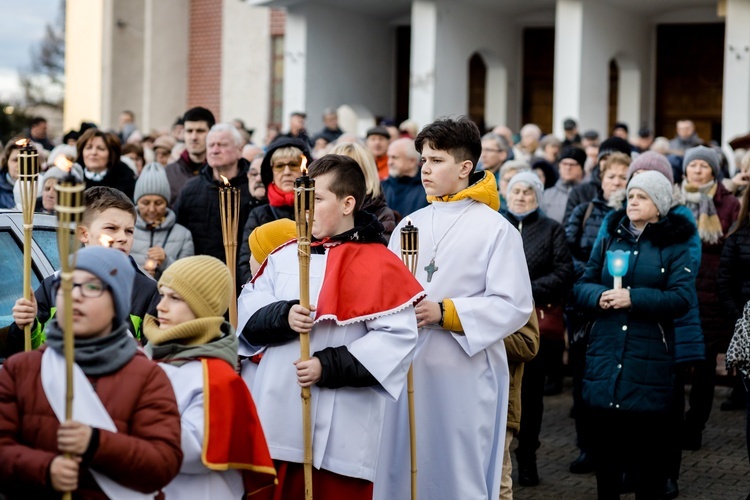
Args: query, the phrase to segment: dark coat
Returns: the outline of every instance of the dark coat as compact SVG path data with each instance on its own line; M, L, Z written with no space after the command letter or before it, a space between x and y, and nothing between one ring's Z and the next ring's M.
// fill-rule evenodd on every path
M85 179L86 189L97 186L104 186L118 189L124 193L132 200L134 195L134 191L136 180L136 175L123 161L117 161L113 167L109 168L104 178L100 181L95 181L87 178Z
M383 226L384 230L383 236L387 240L389 239L396 226L396 220L394 212L386 203L386 200L383 194L374 197L370 195L367 195L360 210L366 211L374 215Z
M565 241L565 236L562 226L555 221L545 216L538 209L520 221L510 212L502 213L510 223L519 230L522 237L525 255L529 272L533 297L536 304L544 304L561 305L569 292L574 279L573 263Z
M188 151L184 151L176 162L171 163L166 166L167 177L170 185L170 199L169 206L173 208L176 204L182 189L187 182L198 175L201 169L205 164L198 165L191 162Z
M598 197L591 201L578 205L573 211L565 225L565 234L567 244L574 262L576 277L580 277L583 273L602 224L607 214L613 210L603 198Z
M280 219L285 219L295 220L294 207L290 206L282 206L274 207L268 204L264 204L256 207L251 210L243 230L239 259L237 267L238 272L238 276L242 283L246 283L252 278L249 261L251 254L249 243L249 237L253 230L262 225Z
M14 208L16 205L13 191L14 187L7 179L6 174L8 173L7 170L0 170L0 208Z
M163 370L141 353L137 354L117 372L96 377L89 377L93 387L117 428L117 433L99 429L99 445L90 462L82 464L76 497L91 499L106 498L89 471L90 467L118 482L143 493L157 491L167 485L178 473L183 457L180 438L180 416L171 383ZM51 488L48 471L52 460L57 454L57 433L59 422L44 394L41 378L42 349L19 354L8 359L0 372L0 490L11 498L61 498Z
M689 240L696 230L695 225L683 216L671 212L659 222L647 225L640 237L636 239L628 229L629 221L623 209L611 217L607 227L607 238L598 241L587 264L584 274L574 288L576 304L595 317L590 333L583 386L584 401L591 407L640 412L667 412L671 409L674 374L675 319L687 313L694 295L694 277L688 245ZM623 278L623 286L630 290L631 309L604 310L599 307L599 300L603 292L612 288L613 278L608 271L603 246L612 250L630 251L628 272Z
M707 344L712 345L715 352L725 352L733 332L734 322L727 317L719 299L717 280L722 251L724 246L723 237L718 244L702 243L702 258L696 281L701 321ZM723 232L727 234L732 224L736 220L739 210L739 202L736 197L723 187L722 183L718 182L717 193L713 196L717 214L720 220Z
M226 262L221 225L219 194L219 189L222 183L213 179L213 169L206 164L198 176L188 181L183 188L175 211L177 215L177 222L189 229L192 235L196 255L209 255ZM238 228L244 228L249 214L249 204L251 196L248 189L247 172L250 164L244 159L240 158L238 164L239 170L236 176L228 181L232 186L240 190L240 210ZM235 236L240 238L241 233Z
M563 221L567 223L574 209L580 205L591 201L597 198L602 198L603 196L599 174L598 166L592 173L592 177L590 181L575 186L570 193L567 202Z
M718 292L722 307L729 321L733 323L740 318L745 305L750 299L750 223L746 223L735 232L727 237L721 256L717 280Z
M424 188L421 181L421 174L419 173L413 177L396 177L390 176L381 182L382 190L388 206L402 218L428 205Z

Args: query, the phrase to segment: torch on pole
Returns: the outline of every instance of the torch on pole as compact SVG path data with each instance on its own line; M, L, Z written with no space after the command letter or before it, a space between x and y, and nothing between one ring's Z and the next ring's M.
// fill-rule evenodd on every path
M221 225L225 252L226 264L230 272L233 285L230 300L230 322L233 327L237 328L238 317L236 290L237 287L236 282L237 237L240 212L240 193L239 189L232 187L226 177L220 176L225 186L219 188L220 211Z
M23 139L16 142L16 144L22 146L18 153L19 169L19 178L21 190L21 202L23 214L24 249L24 264L23 295L25 299L31 301L33 291L31 287L32 259L31 253L32 249L33 218L37 195L37 181L39 173L38 152L28 139ZM24 326L24 350L29 352L32 348L31 333L33 322Z
M407 375L407 388L409 419L410 439L411 475L411 499L416 500L417 496L417 464L416 441L416 425L414 397L413 365L411 365ZM401 258L407 268L411 271L412 275L416 275L419 251L419 235L418 228L412 224L410 219L407 217L407 223L400 229L401 245Z
M74 393L73 384L74 347L72 289L73 285L73 271L75 267L75 254L80 243L76 235L76 228L81 221L84 210L83 195L85 185L69 173L64 179L55 186L58 198L55 207L58 220L57 234L59 254L61 265L60 284L63 300L63 332L66 373L66 384L65 417L66 421L72 420L73 400ZM69 491L63 494L63 500L69 500L73 497ZM67 169L70 173L71 163L67 160ZM65 456L70 458L69 453Z
M307 160L304 154L301 159L301 166L302 176L295 180L295 217L298 247L300 298L300 306L310 310L309 283L310 249L312 234L312 224L314 213L314 201L315 181L308 176L306 166ZM312 483L312 463L313 459L312 448L311 393L311 387L302 387L301 392L303 419L304 456L303 460L305 491L305 500L312 500L313 496ZM309 333L300 333L300 359L305 361L310 359Z

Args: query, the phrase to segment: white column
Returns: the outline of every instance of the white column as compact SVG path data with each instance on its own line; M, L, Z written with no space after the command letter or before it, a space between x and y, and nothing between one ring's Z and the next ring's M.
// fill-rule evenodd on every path
M152 129L168 129L177 117L182 115L186 109L188 76L189 15L190 11L184 0L145 0L144 11L143 102L138 124L142 132L147 133Z
M82 121L94 121L101 124L102 115L103 71L103 34L104 2L93 0L68 0L66 6L66 25L65 92L63 130L78 129Z
M409 110L409 117L422 126L433 121L435 117L435 99L436 95L435 86L436 53L437 41L437 8L434 1L416 0L412 3L411 22L411 56ZM468 70L463 68L464 73Z
M243 119L247 128L256 129L256 143L262 138L266 128L270 107L271 38L270 33L270 9L266 7L250 7L246 3L233 0L225 0L223 6L222 50L221 115L226 122L235 119Z
M558 0L556 8L555 33L555 53L553 95L553 133L558 137L564 137L563 122L566 118L575 118L581 125L581 98L583 43L583 6L581 0ZM589 128L591 124L584 124L583 127Z
M731 152L728 142L735 137L747 134L750 130L750 3L746 0L727 0L726 5L725 49L724 62L722 126L722 137L723 147L727 153Z
M283 131L288 130L290 112L305 111L307 107L306 89L307 81L307 20L304 8L287 10L284 40L284 74L283 97Z

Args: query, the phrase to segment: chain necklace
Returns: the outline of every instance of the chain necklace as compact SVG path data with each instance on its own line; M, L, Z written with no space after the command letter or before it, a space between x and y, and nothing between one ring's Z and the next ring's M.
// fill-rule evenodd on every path
M430 263L423 269L428 273L427 278L427 282L431 282L433 274L440 269L435 265L435 260L438 247L443 240L454 226L466 212L474 203L473 199L472 202L467 205L450 225L437 242L435 240L435 235L434 218L435 210L434 205L431 214L431 236L433 245Z

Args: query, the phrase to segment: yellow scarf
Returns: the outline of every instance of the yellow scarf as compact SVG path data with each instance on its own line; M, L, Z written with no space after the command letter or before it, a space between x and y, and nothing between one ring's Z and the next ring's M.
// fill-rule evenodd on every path
M473 174L472 176L479 174L483 175L478 180L471 184L466 188L454 194L450 194L442 196L427 196L427 200L430 204L435 201L447 202L456 201L464 199L471 199L487 205L495 211L499 211L500 201L495 177L490 173L484 171Z

